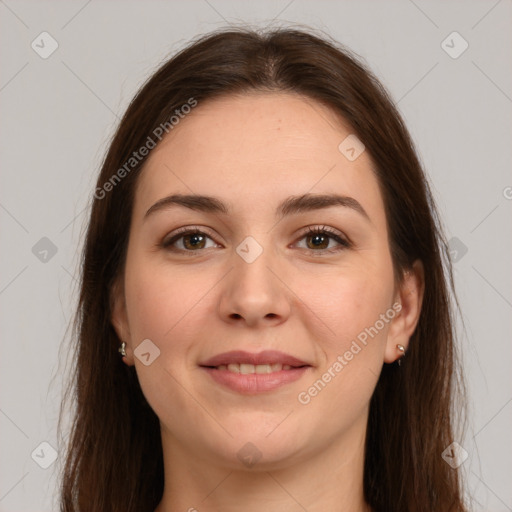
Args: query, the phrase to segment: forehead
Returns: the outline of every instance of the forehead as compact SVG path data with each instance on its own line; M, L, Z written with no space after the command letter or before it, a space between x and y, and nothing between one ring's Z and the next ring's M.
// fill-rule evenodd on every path
M373 172L371 159L365 150L355 161L350 161L339 149L340 144L352 133L350 127L330 109L315 100L291 93L253 93L236 96L223 97L198 104L191 113L184 117L151 153L139 178L135 209L144 211L159 199L173 192L217 195L229 203L236 201L246 204L248 199L254 205L280 202L284 196L312 193L329 193L334 191L367 197L369 211L382 207L378 185Z

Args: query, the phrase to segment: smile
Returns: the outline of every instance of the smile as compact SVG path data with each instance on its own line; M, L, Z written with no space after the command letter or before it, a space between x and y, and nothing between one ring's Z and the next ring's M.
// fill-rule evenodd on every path
M284 370L290 370L292 367L289 365L284 365L279 363L269 364L260 364L256 365L248 363L236 364L238 363L232 363L228 365L221 365L215 368L222 371L226 370L234 373L243 374L267 374L277 372Z

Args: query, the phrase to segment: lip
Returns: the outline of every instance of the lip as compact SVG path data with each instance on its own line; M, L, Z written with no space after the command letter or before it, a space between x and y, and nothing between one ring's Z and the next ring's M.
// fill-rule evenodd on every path
M199 366L210 375L214 381L239 393L246 394L256 394L271 391L301 378L312 366L298 358L280 351L268 350L257 353L252 353L241 350L236 350L219 354L202 362ZM233 364L241 364L245 363L254 365L273 364L288 365L292 368L264 374L241 374L225 370L219 370L217 366Z
M239 364L243 364L244 363L256 365L269 364L274 364L278 363L284 365L289 365L298 369L298 367L311 366L310 364L290 355L280 351L270 350L266 350L259 353L252 353L241 350L239 350L221 353L199 364L202 367L216 367L222 365L226 365L234 363Z
M301 378L307 371L311 369L311 366L297 367L267 374L241 374L232 372L228 370L220 370L216 368L202 366L202 369L208 373L214 381L235 391L244 394L257 394L274 390L284 385L295 381Z

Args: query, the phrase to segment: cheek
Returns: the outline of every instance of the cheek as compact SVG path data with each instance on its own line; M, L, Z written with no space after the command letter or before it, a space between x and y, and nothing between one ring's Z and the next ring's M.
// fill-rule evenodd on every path
M340 422L349 425L349 418L353 418L361 414L371 398L381 372L388 329L395 312L392 307L393 278L384 272L380 274L380 281L376 282L373 276L355 272L331 278L329 292L321 296L317 294L311 297L313 303L307 303L329 328L320 335L317 330L311 331L318 350L320 364L314 377L307 382L297 397L298 404L306 406L311 416L317 415L324 418L325 428L339 429ZM341 416L325 417L325 410L339 411Z
M150 365L146 365L135 356L134 361L139 381L146 399L155 412L169 424L174 424L169 403L181 411L190 406L190 398L179 383L184 382L183 375L187 371L186 364L190 345L187 340L198 339L192 332L196 323L195 315L204 314L199 301L205 292L198 287L201 279L183 275L176 268L171 272L170 267L135 254L127 261L126 270L125 291L130 332L133 346L137 354L137 346L144 340L149 339L159 349L159 354Z
M392 267L383 262L377 264L355 265L349 265L345 267L333 268L331 272L313 277L303 274L296 281L297 286L303 291L304 301L322 326L320 333L326 344L326 350L330 351L342 349L360 334L378 322L378 330L386 334L388 322L384 327L379 319L392 305L394 287Z
M126 284L126 290L127 310L133 342L135 346L143 339L148 338L158 343L164 333L171 328L175 322L174 317L176 312L177 298L177 293L162 292L166 288L156 274L145 271L131 275Z
M172 268L164 263L153 261L149 258L142 255L136 255L127 263L126 274L126 290L127 312L130 325L130 329L135 345L143 339L148 338L153 340L159 345L168 344L165 340L172 339L179 332L190 324L190 318L204 292L204 280L190 274L181 273L179 268Z

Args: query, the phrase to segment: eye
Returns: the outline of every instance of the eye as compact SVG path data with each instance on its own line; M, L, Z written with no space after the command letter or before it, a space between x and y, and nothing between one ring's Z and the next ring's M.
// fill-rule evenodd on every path
M317 227L307 229L307 231L302 234L300 240L306 239L306 250L313 252L320 253L329 252L327 253L337 252L349 248L351 245L340 233L326 226L315 226ZM339 245L329 248L330 242L334 240Z
M212 236L201 229L194 227L185 227L178 230L162 242L161 246L166 249L189 254L213 247L218 246L214 241ZM300 240L306 239L306 250L312 253L318 253L320 254L337 252L351 247L351 244L339 233L331 228L324 226L317 226L313 228L309 227L306 231L302 233ZM331 241L335 241L338 244L333 247L329 247ZM214 245L207 246L208 238Z
M199 229L192 227L185 227L177 231L169 238L162 242L162 247L171 250L176 250L184 252L196 252L199 250L210 247L206 247L207 239L213 241L211 236ZM213 246L216 246L215 242Z

